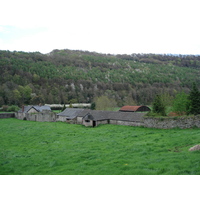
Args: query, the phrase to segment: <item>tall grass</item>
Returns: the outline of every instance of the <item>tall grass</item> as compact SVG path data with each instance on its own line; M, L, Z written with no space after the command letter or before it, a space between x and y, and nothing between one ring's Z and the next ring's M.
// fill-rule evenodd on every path
M79 125L67 124L60 122L41 122L23 121L15 119L0 119L0 174L65 174L81 174L106 174L141 175L145 174L149 175L166 174L200 174L200 151L190 152L187 150L194 145L200 143L200 129L184 129L186 130L176 129L166 130L124 126L110 125L104 125L94 128L90 128Z

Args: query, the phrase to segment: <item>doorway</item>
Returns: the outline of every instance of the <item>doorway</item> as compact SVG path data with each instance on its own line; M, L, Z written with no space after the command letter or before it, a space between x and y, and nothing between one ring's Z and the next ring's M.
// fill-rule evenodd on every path
M97 126L96 125L96 121L93 121L93 127Z

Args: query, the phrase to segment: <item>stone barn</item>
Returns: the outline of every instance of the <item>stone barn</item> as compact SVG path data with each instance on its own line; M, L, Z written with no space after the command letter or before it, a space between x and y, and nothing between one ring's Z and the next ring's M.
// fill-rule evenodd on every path
M86 126L90 126L94 127L99 125L100 124L109 124L109 111L103 111L91 110L84 116L83 116L82 120L82 124Z
M152 110L148 107L146 106L124 106L118 111L123 112L147 112Z
M78 116L77 117L77 122L86 126L90 126L94 127L99 125L102 124L113 124L120 125L135 126L139 126L143 125L143 117L145 114L146 113L127 112L122 112L108 111L104 111L88 110L90 111L85 111Z
M67 122L71 122L76 123L76 119L78 115L79 114L84 111L84 109L72 108L66 108L64 111L58 114L57 115L57 121Z
M51 108L49 106L45 106L33 105L30 105L26 106L22 106L22 108L17 112L20 113L36 113L46 111L51 111Z
M29 114L42 113L49 113L51 112L51 108L48 106L39 106L30 105L26 106L22 106L22 108L15 114L16 116L16 118L21 119L27 119L29 115L30 117L31 115Z

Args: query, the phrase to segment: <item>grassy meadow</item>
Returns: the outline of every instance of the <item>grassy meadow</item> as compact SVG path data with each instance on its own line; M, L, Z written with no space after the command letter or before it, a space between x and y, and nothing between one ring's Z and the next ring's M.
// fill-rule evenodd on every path
M200 174L200 151L193 152L189 152L188 149L193 146L200 143L200 129L175 129L167 130L111 125L102 125L94 128L90 128L79 125L68 124L60 122L41 122L25 121L14 119L0 119L0 174L11 175L81 175L168 175L196 175Z

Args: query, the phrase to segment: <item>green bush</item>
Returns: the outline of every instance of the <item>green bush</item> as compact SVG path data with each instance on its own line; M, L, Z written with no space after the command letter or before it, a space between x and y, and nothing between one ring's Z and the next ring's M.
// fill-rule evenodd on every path
M13 106L9 106L7 109L8 112L17 112L20 108L18 106L12 105Z
M2 107L2 111L3 111L7 112L8 110L8 106L7 105L3 105Z

